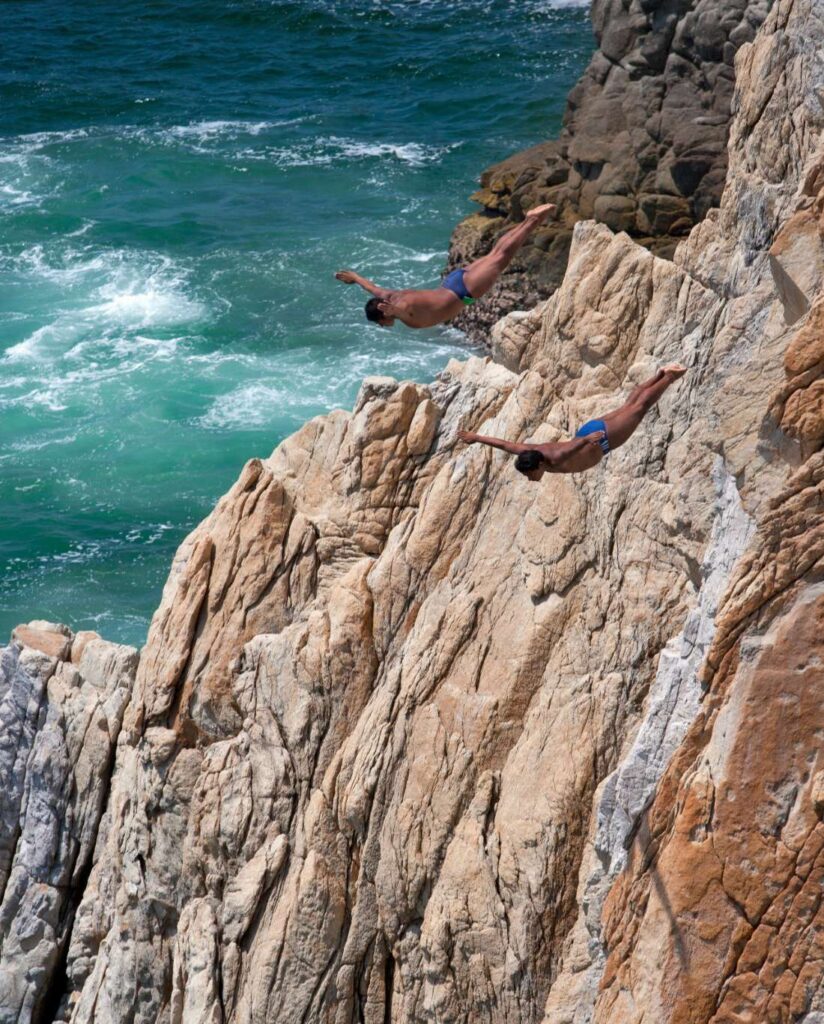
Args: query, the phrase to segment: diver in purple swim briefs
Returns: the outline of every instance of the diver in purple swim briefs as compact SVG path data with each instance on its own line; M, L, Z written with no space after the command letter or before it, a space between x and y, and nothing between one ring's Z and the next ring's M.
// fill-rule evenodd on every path
M530 234L557 209L553 204L543 204L530 210L523 221L500 237L490 252L464 268L454 270L445 276L440 287L428 290L409 289L397 290L382 288L350 270L342 270L335 274L336 279L348 284L357 284L373 296L365 305L367 319L387 328L392 327L397 319L410 328L427 328L447 321L458 315L463 308L483 296L492 286Z
M516 455L515 468L533 482L539 481L545 473L576 473L592 468L608 453L624 444L639 426L645 415L672 384L686 372L686 368L678 364L671 364L660 369L654 376L634 389L624 405L599 419L590 420L579 428L574 439L570 441L542 444L522 444L462 431L458 431L458 437L468 443L482 443Z

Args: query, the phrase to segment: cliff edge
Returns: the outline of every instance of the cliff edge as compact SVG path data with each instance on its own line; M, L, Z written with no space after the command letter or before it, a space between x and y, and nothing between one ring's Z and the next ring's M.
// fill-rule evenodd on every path
M313 419L265 460L252 460L210 516L181 544L135 673L133 652L41 622L22 629L0 660L0 810L0 1023L71 1019L73 1024L441 1021L648 1024L817 1020L824 1011L824 764L820 763L824 722L824 387L824 7L819 0L777 0L755 40L739 48L724 197L667 260L600 223L576 224L565 279L550 299L495 326L491 358L453 362L431 386L368 378L353 410ZM604 409L661 363L680 359L690 367L630 441L589 473L529 484L501 453L460 446L457 429L551 440ZM96 740L97 759L78 756Z

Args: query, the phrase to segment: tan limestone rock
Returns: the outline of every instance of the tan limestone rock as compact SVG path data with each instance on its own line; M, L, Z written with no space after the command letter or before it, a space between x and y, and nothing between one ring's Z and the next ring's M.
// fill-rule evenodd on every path
M71 635L64 632L65 627L38 620L27 625L18 625L12 632L12 641L18 643L22 646L37 650L52 658L62 661L68 660L72 645Z
M27 1022L44 1018L54 979L68 945L76 912L91 864L109 787L111 765L124 711L131 695L137 664L136 650L97 639L87 644L76 666L66 660L73 638L67 627L38 622L15 628L11 645L0 650L0 1022Z
M79 665L84 651L89 642L102 639L96 631L78 631L73 637L71 649L71 660L73 664Z
M118 744L105 813L67 951L64 1014L76 1024L212 1021L227 1024L471 1021L561 1024L815 1020L824 1010L820 907L821 866L820 705L824 476L820 426L820 287L814 274L818 241L802 214L815 194L824 119L820 105L824 24L814 0L777 0L754 44L740 46L729 178L721 206L691 231L670 262L599 223L575 225L564 283L546 302L495 327L496 357L452 362L431 386L369 377L352 410L314 419L264 460L255 460L177 553L141 662ZM528 482L503 453L457 442L458 429L536 440L569 435L584 419L605 413L660 364L680 360L689 368L628 442L589 473ZM107 645L90 639L76 667L29 649L19 654L60 696L78 683L93 706L118 674ZM12 763L38 728L40 703L24 700L1 750ZM810 303L792 322L774 267L778 258ZM704 44L734 31L721 10L702 8ZM496 196L515 186L503 171L487 185ZM14 835L22 796L3 822L3 836ZM663 170L643 194L667 195ZM76 777L96 778L95 760ZM56 969L45 955L40 981Z
M584 1020L594 1013L675 1021L684 1006L709 1019L689 977L726 978L730 949L750 948L753 965L767 940L736 907L751 898L736 873L750 856L744 818L731 822L724 863L705 857L720 768L697 766L681 804L674 797L703 729L722 674L754 617L765 623L778 596L809 577L821 556L808 520L818 498L815 459L788 430L777 396L816 365L801 319L790 334L770 268L771 236L795 213L804 162L813 155L821 123L808 111L796 164L777 165L769 150L780 131L756 118L759 100L741 96L748 126L728 198L668 263L600 224L576 227L565 284L542 307L499 324L494 345L505 366L478 359L452 364L432 387L367 379L353 411L312 421L242 479L181 548L155 620L112 784L112 831L89 881L68 963L77 987L75 1022L161 1019L222 1011L229 1021ZM606 409L660 364L677 358L691 367L628 444L590 474L530 486L500 453L455 444L460 427L514 437L557 438ZM754 74L776 66L777 36L792 74L777 100L796 111L793 89L807 89L811 65L785 3L776 6L759 51L741 57ZM806 611L772 629L748 704L776 738L782 727L765 696L787 631L808 645L813 601L799 598ZM801 733L797 749L775 751L767 782L776 795L805 759ZM804 958L791 991L763 982L770 998L795 1006L817 982L813 959ZM673 914L696 914L686 948L696 972L673 982L680 947L669 929ZM777 796L764 804L763 829L773 832ZM783 851L770 892L789 885ZM747 783L744 765L729 769L731 787ZM803 810L791 826L801 837L809 819ZM815 716L802 701L798 721Z

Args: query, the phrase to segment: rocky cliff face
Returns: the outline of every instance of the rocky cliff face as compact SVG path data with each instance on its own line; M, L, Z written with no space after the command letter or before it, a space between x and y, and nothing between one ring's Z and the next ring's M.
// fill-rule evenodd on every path
M5 891L0 916L4 1021L70 1019L75 1024L450 1021L643 1024L818 1020L824 1011L821 890L824 874L824 708L824 457L824 226L824 10L819 0L777 0L757 39L739 50L728 181L720 209L710 212L668 260L592 221L576 225L565 281L548 302L500 322L493 335L495 358L453 362L431 387L378 378L366 380L354 410L312 420L265 461L250 461L234 487L179 549L133 683L133 652L96 641L75 657L76 639L35 625L5 652L0 688L13 709L4 791L27 793L3 805ZM501 453L456 444L456 429L552 439L606 409L657 365L677 358L690 366L631 440L590 473L529 484ZM132 693L128 707L93 733L100 703ZM113 738L118 735L105 815L92 778L106 777ZM79 769L91 735L100 746L92 768ZM22 841L45 821L42 843ZM35 796L59 792L42 812ZM49 871L35 874L33 846Z
M576 222L591 218L617 231L625 231L657 254L671 256L676 244L720 199L727 169L727 142L734 83L734 59L739 46L751 40L767 13L768 0L593 0L592 17L598 48L582 78L570 94L560 139L539 144L486 170L472 199L484 207L457 226L450 246L450 266L464 265L487 251L496 237L522 218L524 210L544 201L559 205L559 219L536 234L484 302L467 311L460 324L480 342L486 342L488 329L500 316L514 308L531 308L561 285Z
M11 645L0 652L0 1022L10 1022L51 1019L63 995L65 956L77 906L83 895L110 783L115 744L131 693L139 655L135 649L107 643L92 633L73 634L65 628L40 621L15 629Z

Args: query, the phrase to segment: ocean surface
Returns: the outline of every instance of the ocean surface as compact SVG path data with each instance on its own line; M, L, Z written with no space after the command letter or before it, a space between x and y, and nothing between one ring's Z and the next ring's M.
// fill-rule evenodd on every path
M548 0L405 0L165 0L4 0L0 20L0 643L15 623L41 617L97 630L109 639L142 645L176 546L231 485L248 457L265 457L306 419L335 407L350 407L364 374L430 380L452 356L467 354L455 329L383 331L363 319L364 293L333 281L334 270L350 266L386 285L432 287L444 264L450 231L472 207L468 199L484 166L558 132L566 94L595 48L585 4Z

